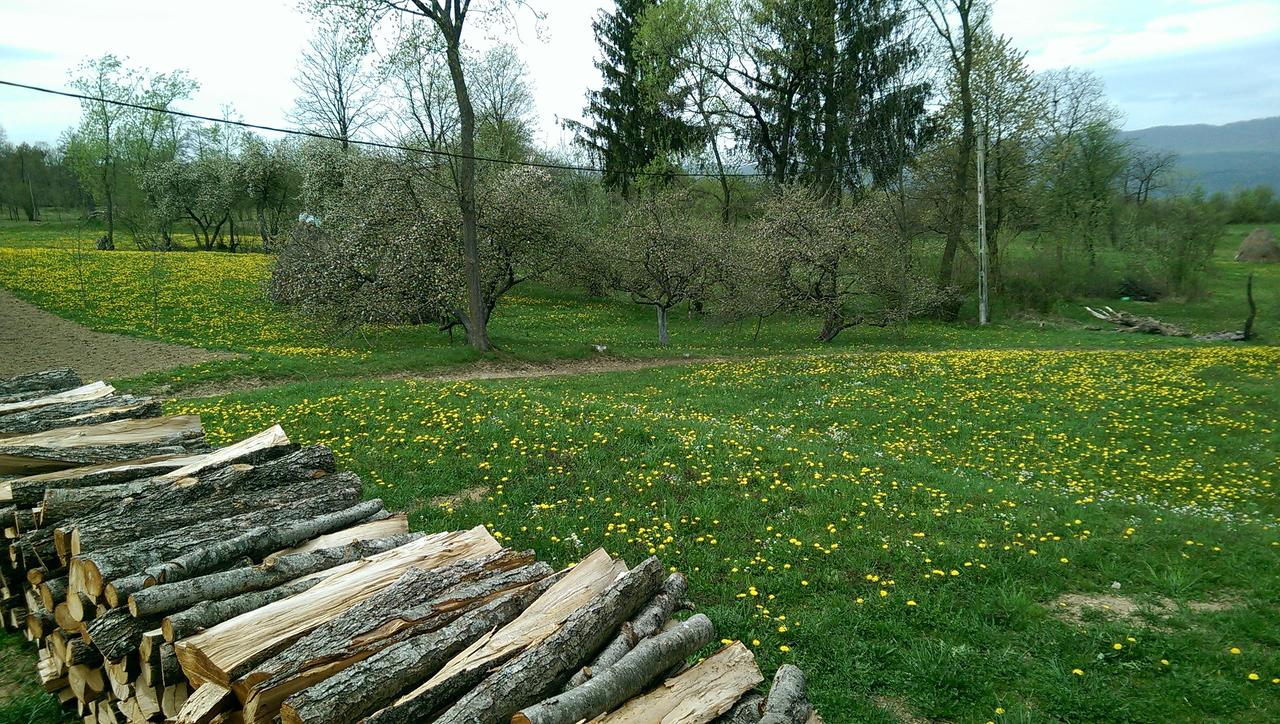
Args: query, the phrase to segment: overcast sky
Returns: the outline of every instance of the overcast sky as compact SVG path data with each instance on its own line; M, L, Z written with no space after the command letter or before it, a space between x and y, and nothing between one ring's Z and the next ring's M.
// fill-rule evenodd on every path
M1223 123L1280 114L1280 0L995 0L995 27L1029 52L1029 62L1037 70L1071 65L1099 72L1130 129L1166 124ZM153 70L187 69L201 84L200 92L181 109L216 116L224 103L231 103L246 120L280 126L296 92L292 82L298 56L310 31L310 21L292 0L221 0L215 3L176 2L172 0L0 0L0 79L65 88L69 70L88 57L112 52ZM555 146L565 140L556 119L579 116L585 90L598 82L590 21L607 0L532 0L548 14L540 40L528 19L502 39L515 43L529 67L535 85L542 141ZM0 86L0 124L14 141L52 141L79 116L77 102Z

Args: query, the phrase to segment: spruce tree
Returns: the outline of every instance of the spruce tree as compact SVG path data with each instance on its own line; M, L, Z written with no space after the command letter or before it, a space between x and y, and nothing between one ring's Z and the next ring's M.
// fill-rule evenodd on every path
M660 0L616 0L614 12L601 11L593 26L601 57L594 63L604 79L601 90L589 92L585 123L567 122L567 126L577 131L577 140L604 168L604 185L629 197L634 190L637 171L675 173L678 158L702 140L702 130L688 123L673 110L684 106L676 97L685 91L675 86L673 73L661 63L644 57L638 44L646 12Z

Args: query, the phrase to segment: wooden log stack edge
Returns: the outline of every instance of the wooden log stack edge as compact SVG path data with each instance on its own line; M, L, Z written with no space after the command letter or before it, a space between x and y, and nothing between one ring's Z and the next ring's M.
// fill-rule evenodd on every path
M807 699L805 675L793 666L782 666L768 691L751 650L736 641L689 665L718 640L712 621L700 613L686 617L688 581L652 557L631 567L600 549L559 572L526 551L507 550L484 529L411 534L405 515L387 511L380 500L363 500L360 478L338 470L332 452L322 446L299 447L278 425L227 447L209 448L198 416L163 416L160 401L121 394L105 382L84 383L73 371L62 368L0 380L0 519L9 549L0 555L0 615L6 628L22 632L35 646L35 670L41 685L88 724L132 722L336 724L346 722L522 723L641 722L806 724L821 721Z

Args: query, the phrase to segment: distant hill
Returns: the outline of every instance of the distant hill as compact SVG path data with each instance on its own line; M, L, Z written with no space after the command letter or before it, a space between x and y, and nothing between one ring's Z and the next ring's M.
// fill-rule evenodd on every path
M1215 126L1203 124L1178 126L1162 126L1122 133L1126 140L1148 147L1178 153L1180 166L1188 186L1200 185L1207 192L1230 191L1236 188L1267 184L1280 191L1280 116Z

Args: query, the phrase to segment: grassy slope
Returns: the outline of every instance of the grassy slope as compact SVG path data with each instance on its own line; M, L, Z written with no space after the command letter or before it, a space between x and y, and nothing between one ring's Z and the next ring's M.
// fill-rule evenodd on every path
M1276 349L1205 346L1013 322L990 329L919 324L906 331L854 330L834 348L814 348L808 324L767 322L756 345L750 331L679 319L667 352L649 343L652 322L642 310L532 290L502 308L494 330L507 355L536 359L593 354L591 342L625 355L817 352L798 358L765 357L690 368L537 380L445 383L330 379L176 405L203 415L212 436L225 441L280 420L298 441L330 443L388 504L415 511L414 525L434 529L481 523L561 564L600 544L635 561L652 550L693 575L695 598L726 634L752 642L767 668L792 660L811 670L828 721L888 720L869 697L887 694L921 715L959 720L1273 720L1280 716L1280 629L1275 455L1280 402L1275 393ZM66 277L66 259L0 255L0 282L49 308L97 327L179 341L251 350L248 373L288 377L357 376L451 364L475 358L426 330L387 330L371 336L372 354L354 344L333 356L324 337L257 301L262 258L172 255L108 255L88 254L87 276ZM1113 580L1136 601L1218 602L1224 610L1197 613L1184 605L1153 626L1092 618L1081 628L1052 617L1060 593L1110 593ZM1238 327L1240 275L1227 242L1207 301L1149 306L1150 313L1207 330ZM1274 321L1280 277L1269 267L1258 278L1264 325ZM246 372L229 366L186 370L178 383ZM476 488L479 500L428 501ZM908 352L982 347L1054 349ZM146 314L156 285L171 290ZM1133 352L1055 350L1130 347Z
M876 719L871 695L898 696L923 716L982 722L1001 706L1013 720L1132 718L1136 720L1273 720L1280 715L1280 636L1276 481L1280 410L1271 388L1280 356L1275 348L1218 349L1050 353L1032 351L856 354L721 363L691 368L528 381L322 383L181 404L174 411L200 413L215 440L228 442L278 420L300 441L329 443L388 505L412 510L415 527L449 529L484 523L510 543L564 564L600 544L634 562L652 552L693 575L693 597L726 634L752 642L768 668L792 660L812 672L819 703L831 722ZM1064 593L1109 593L1115 580L1126 597L1226 604L1226 610L1202 614L1183 608L1157 625L1097 621L1080 628L1053 618L1053 599ZM436 500L469 489L479 500Z

